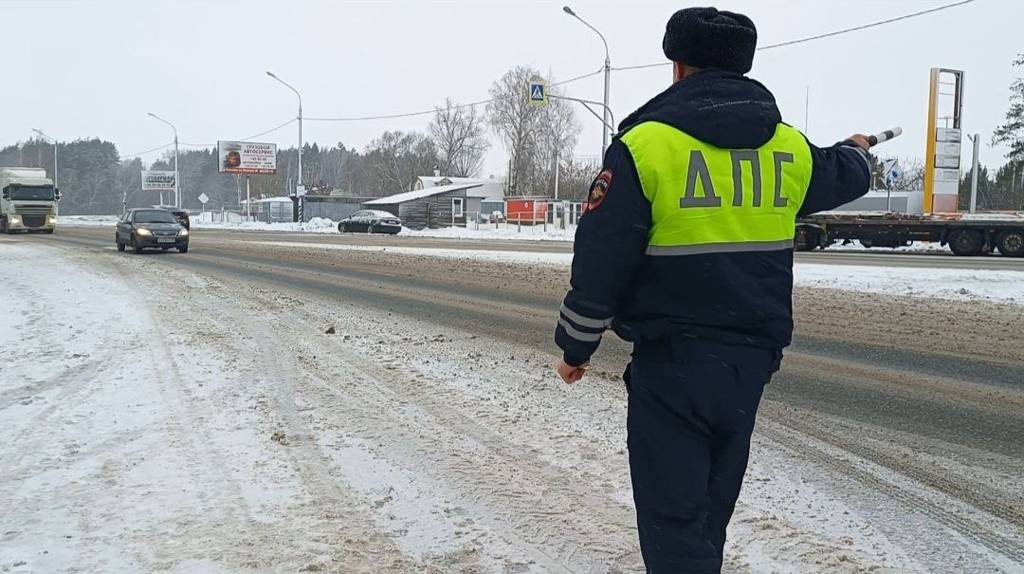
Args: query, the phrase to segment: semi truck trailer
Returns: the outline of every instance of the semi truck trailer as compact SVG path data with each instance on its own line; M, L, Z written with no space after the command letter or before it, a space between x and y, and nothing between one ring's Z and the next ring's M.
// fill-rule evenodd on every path
M53 233L56 227L60 194L52 180L47 177L44 169L19 167L1 167L0 172L0 233L9 233L21 231Z
M928 214L849 212L826 212L801 218L798 223L795 244L796 250L807 251L826 248L832 244L858 241L865 247L884 247L893 248L911 245L914 241L935 242L948 247L955 255L974 256L996 252L1009 257L1024 257L1024 213L1011 212Z

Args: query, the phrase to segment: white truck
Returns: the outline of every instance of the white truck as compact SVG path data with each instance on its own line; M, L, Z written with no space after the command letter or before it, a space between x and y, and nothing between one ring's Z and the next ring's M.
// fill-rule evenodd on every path
M0 233L10 233L18 231L37 231L45 233L53 233L56 227L60 192L56 189L52 180L48 178L44 169L19 167L0 167Z

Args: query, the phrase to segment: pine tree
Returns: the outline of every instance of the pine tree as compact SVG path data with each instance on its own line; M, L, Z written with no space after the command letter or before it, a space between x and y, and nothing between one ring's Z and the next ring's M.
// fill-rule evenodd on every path
M994 131L992 141L993 145L998 144L1007 144L1011 150L1006 156L1012 160L1019 160L1024 159L1024 78L1018 77L1010 86L1011 95L1009 101L1009 108L1006 113L1005 122ZM1021 68L1024 64L1024 52L1014 61L1014 67Z

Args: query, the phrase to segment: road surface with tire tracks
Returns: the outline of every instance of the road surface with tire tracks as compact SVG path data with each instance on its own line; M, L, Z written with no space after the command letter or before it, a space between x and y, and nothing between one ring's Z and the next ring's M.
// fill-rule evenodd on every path
M757 435L807 463L831 481L838 492L861 493L866 513L877 518L886 534L934 554L929 569L950 566L961 572L1024 569L1024 384L1024 306L893 298L825 289L798 289L795 298L797 333L782 370L767 389ZM390 253L323 249L324 243L560 253L571 251L571 244L540 242L498 242L358 236L254 233L194 230L190 254L145 255L170 268L241 281L281 293L327 297L530 347L556 356L551 342L554 317L566 285L566 269L432 258ZM798 262L915 268L932 267L1008 270L1024 270L1024 260L995 257L961 258L939 254L798 253ZM114 252L112 229L63 227L54 235L17 238L105 257L137 257ZM628 358L628 348L616 340L604 345L594 363L594 378L613 380ZM936 530L928 534L899 531L907 516L919 516ZM998 558L992 563L979 563L967 548ZM619 394L623 389L608 384L602 392ZM951 551L949 536L959 541Z

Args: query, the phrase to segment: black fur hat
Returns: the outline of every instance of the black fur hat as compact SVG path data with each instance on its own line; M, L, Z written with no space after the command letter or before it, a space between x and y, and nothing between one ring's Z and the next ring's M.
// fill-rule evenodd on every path
M748 17L741 14L719 10L710 7L702 8L695 7L679 10L669 20L663 42L664 53L671 60L699 68L716 68L744 74L751 70L757 37L756 27Z

